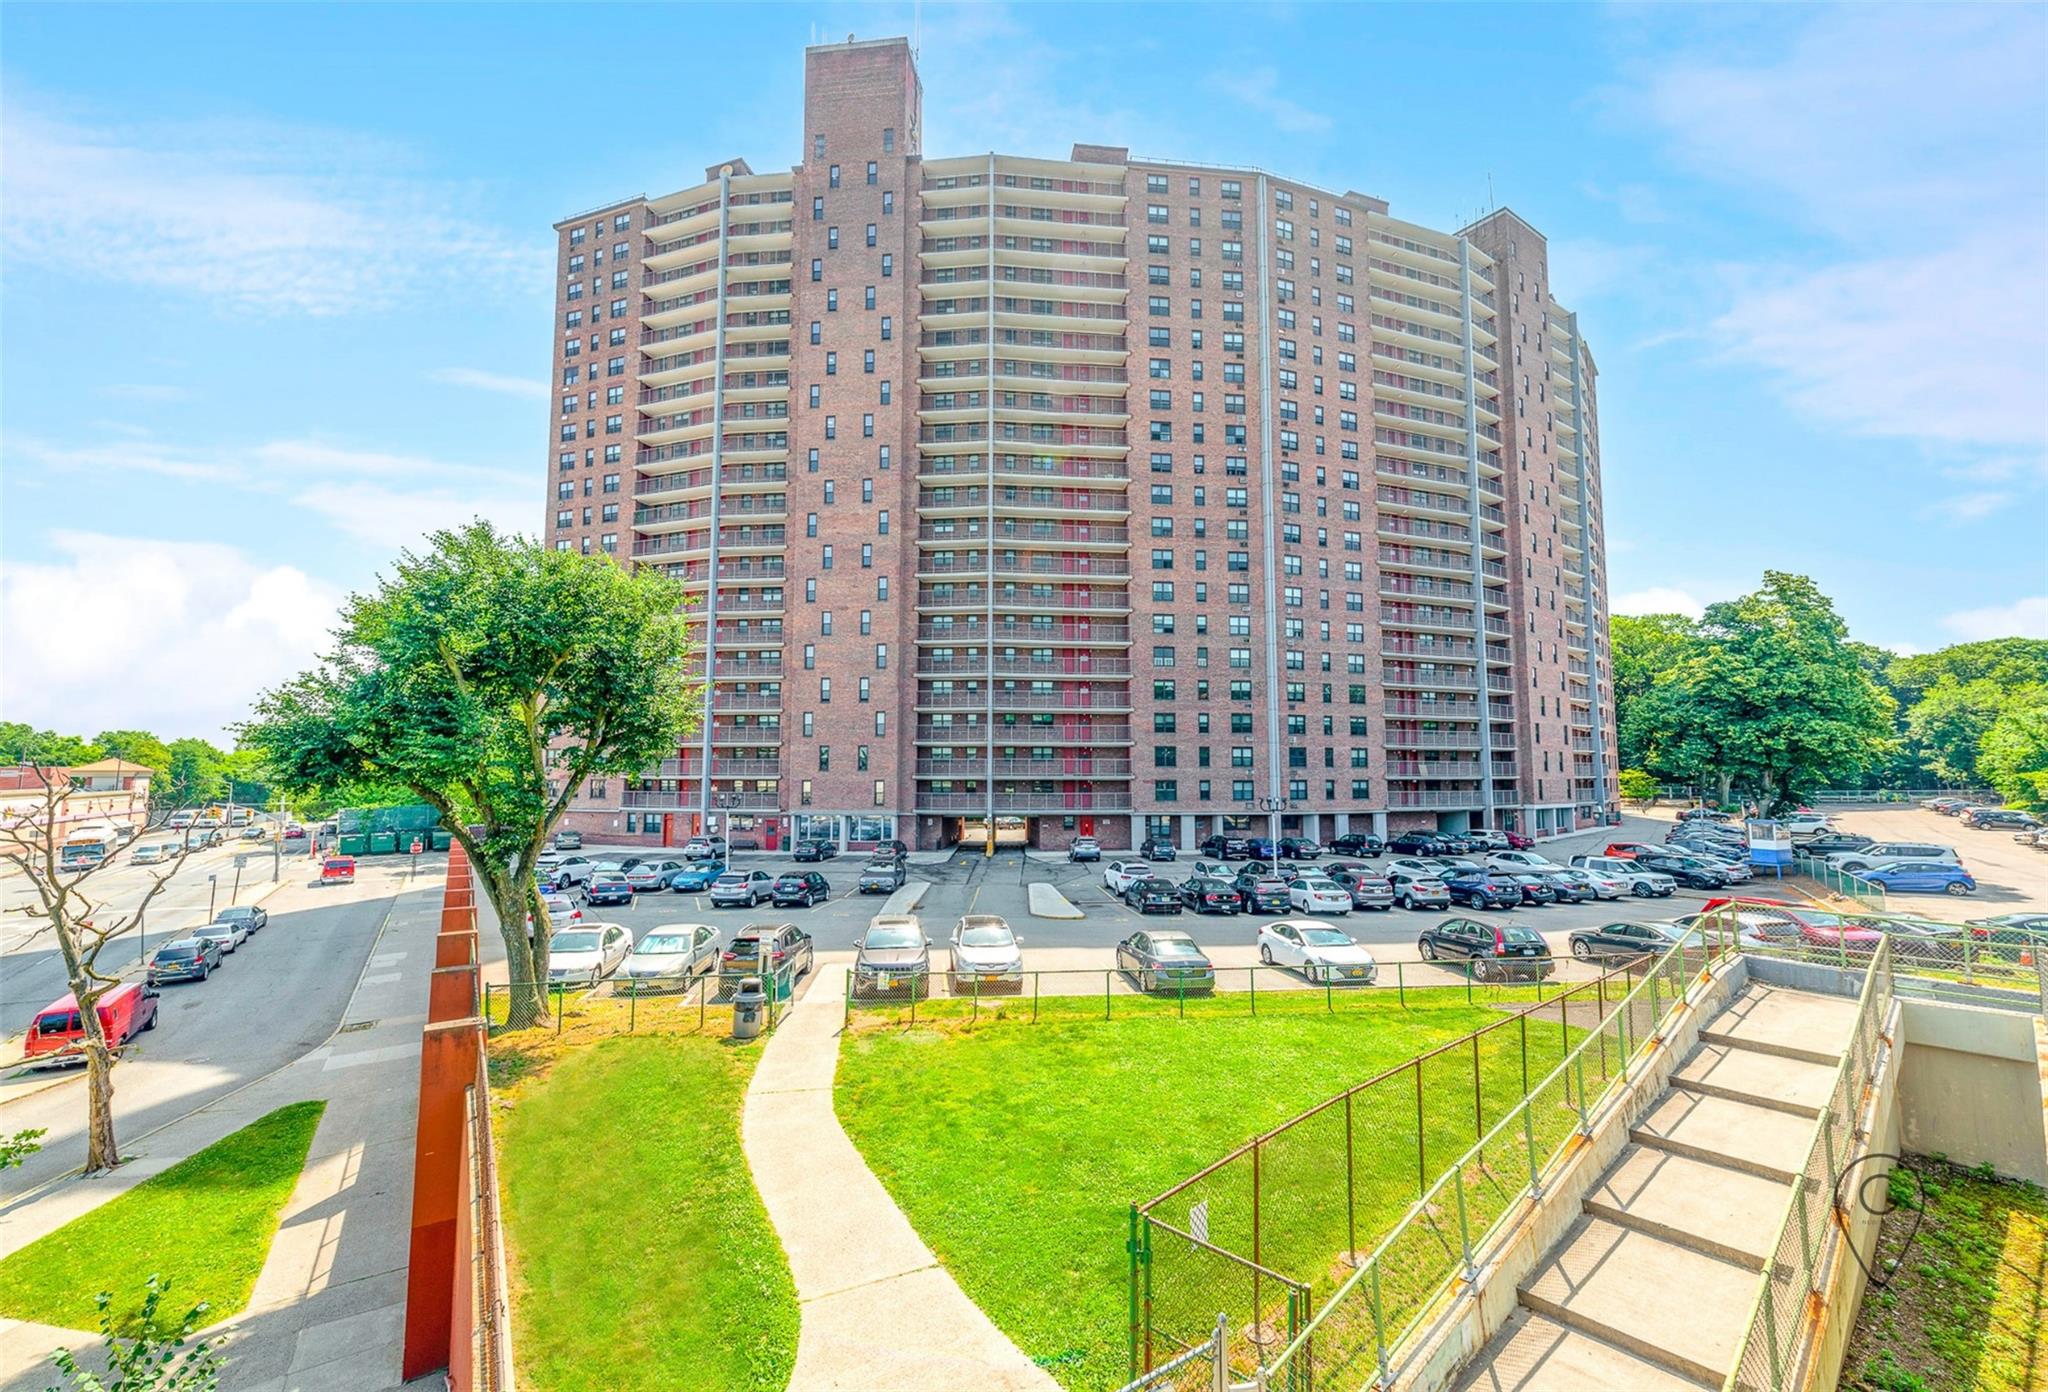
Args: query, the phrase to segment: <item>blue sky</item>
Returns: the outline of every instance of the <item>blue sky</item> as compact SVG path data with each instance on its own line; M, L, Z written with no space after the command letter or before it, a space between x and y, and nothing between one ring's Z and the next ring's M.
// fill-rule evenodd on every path
M802 44L911 31L907 6L95 6L9 4L0 13L0 715L73 729L142 724L170 733L217 731L317 649L337 599L425 529L478 512L529 530L543 517L553 220L622 195L681 188L733 153L768 168L797 158ZM2035 7L925 6L920 19L929 151L1064 154L1075 138L1157 155L1244 161L1389 198L1395 214L1444 228L1506 203L1550 235L1555 293L1581 316L1599 364L1612 592L1620 610L1690 608L1752 588L1766 566L1814 573L1866 640L1915 649L2048 627L2048 12Z

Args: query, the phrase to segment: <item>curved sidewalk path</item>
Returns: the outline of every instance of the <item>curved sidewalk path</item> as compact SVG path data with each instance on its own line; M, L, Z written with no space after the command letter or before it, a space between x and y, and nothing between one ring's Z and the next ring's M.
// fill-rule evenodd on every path
M938 1264L843 1131L834 1112L833 1093L847 968L843 963L819 966L815 978L766 1045L745 1099L742 1143L754 1180L787 1255L801 1307L799 1344L789 1392L953 1392L962 1387L1058 1392L1057 1384L1003 1335Z

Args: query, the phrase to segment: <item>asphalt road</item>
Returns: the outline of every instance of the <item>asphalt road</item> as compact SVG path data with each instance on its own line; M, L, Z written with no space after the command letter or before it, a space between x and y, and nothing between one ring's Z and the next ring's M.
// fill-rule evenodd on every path
M2011 830L1977 829L1962 824L1958 819L1915 807L1843 811L1832 815L1841 829L1886 841L1906 841L1953 847L1979 885L1974 895L1954 897L1941 893L1896 893L1887 896L1887 907L1894 912L1952 922L2024 911L2048 912L2048 853L2014 843Z
M176 864L173 879L150 905L143 928L150 946L168 941L179 931L209 922L209 903L219 907L248 902L270 885L274 874L305 876L307 857L275 856L270 843L230 842L225 846L193 851ZM0 877L0 1040L15 1042L35 1013L68 991L61 960L45 923L27 912L41 904L27 878L10 867ZM77 883L111 914L130 913L156 875L172 867L135 867L128 862L132 846L118 853L110 865ZM139 960L143 934L130 933L111 942L102 954L102 966L122 966ZM162 838L144 835L139 842Z
M323 1043L338 1025L380 929L401 895L439 896L439 873L408 881L395 861L367 868L354 886L308 887L302 859L297 879L266 900L270 924L247 942L207 982L171 984L161 987L159 1026L133 1040L114 1075L117 1135L134 1139L267 1074ZM85 1106L83 1069L43 1072L13 1066L0 1073L0 1134L45 1127L42 1150L9 1176L8 1191L14 1195L83 1163Z

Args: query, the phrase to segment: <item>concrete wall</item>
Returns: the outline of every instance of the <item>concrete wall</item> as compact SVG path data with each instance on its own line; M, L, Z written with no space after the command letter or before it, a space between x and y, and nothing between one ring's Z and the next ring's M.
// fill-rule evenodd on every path
M1890 1032L1893 1043L1866 1098L1861 1123L1866 1135L1858 1154L1869 1157L1857 1170L1846 1195L1848 1241L1860 1259L1832 1243L1834 1265L1823 1288L1815 1339L1804 1386L1813 1389L1833 1389L1838 1382L1844 1354L1875 1259L1883 1209L1858 1201L1858 1194L1868 1194L1874 1205L1881 1205L1900 1145L1901 1104L1904 1067L1898 1041L1903 1032L1896 1003Z
M2048 1186L2048 1123L2044 1123L2044 1104L2048 1104L2048 1036L2039 1017L1944 1003L1905 1001L1901 1011L1904 1044L1900 1083L1901 1143L1908 1153L1943 1154L1963 1165L1988 1164L2004 1175Z

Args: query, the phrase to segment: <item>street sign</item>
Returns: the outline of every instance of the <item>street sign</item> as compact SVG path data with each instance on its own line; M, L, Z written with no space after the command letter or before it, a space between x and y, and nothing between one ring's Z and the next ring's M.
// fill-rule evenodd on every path
M410 843L410 854L414 856L420 855L424 849L422 840L416 836Z

